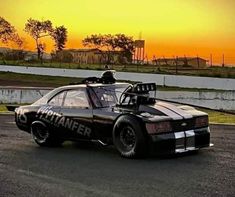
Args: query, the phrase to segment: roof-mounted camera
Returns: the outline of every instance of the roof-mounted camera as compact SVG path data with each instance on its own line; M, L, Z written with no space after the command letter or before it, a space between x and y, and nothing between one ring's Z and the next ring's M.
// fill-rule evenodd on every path
M108 70L104 72L103 72L101 76L102 83L107 84L111 84L116 82L116 80L114 76L114 75L116 71L114 70Z
M116 82L116 80L114 76L115 70L108 70L104 72L103 72L100 78L98 77L92 77L84 78L86 79L82 80L82 83L87 83L85 84L91 83L89 84L94 83L99 83L108 84L112 84Z

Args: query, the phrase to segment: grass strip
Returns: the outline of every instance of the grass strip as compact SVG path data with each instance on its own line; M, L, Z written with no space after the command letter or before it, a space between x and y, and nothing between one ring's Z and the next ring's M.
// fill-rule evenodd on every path
M40 75L26 74L22 74L10 72L0 72L0 85L5 86L24 86L43 87L56 87L64 85L68 85L69 83L80 82L81 82L82 78L66 77L48 76Z
M0 112L7 112L8 111L5 105L0 104Z
M203 111L207 113L208 113L209 117L209 119L210 123L214 123L229 124L235 124L235 115L233 114L228 113L224 112L214 111L215 110L202 109L200 108L199 110Z

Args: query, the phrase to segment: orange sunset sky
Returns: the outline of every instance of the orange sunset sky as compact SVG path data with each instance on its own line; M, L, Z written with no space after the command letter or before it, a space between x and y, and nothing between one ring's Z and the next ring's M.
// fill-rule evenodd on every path
M118 33L124 33L138 39L141 31L142 39L146 39L146 52L148 59L152 59L153 55L157 57L185 56L194 56L198 55L209 60L210 54L213 54L213 62L221 65L223 52L225 56L225 64L230 65L235 65L235 0L134 0L39 0L0 0L0 15L10 22L11 24L15 26L21 36L26 40L25 49L35 50L35 46L33 40L23 31L24 25L28 18L51 20L54 26L64 25L68 30L68 41L65 48L78 48L82 47L81 40L87 35L98 33L104 34L109 33L113 34ZM53 47L53 43L46 39L47 51L50 52Z

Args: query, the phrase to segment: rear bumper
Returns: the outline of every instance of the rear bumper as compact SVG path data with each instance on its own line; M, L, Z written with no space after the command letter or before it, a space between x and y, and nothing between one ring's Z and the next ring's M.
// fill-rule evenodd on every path
M210 143L210 131L209 127L204 127L206 128L203 128L192 130L183 131L170 133L159 134L155 135L151 135L149 139L149 145L151 153L160 155L167 154L181 153L198 150L199 149L205 147L209 147L213 145L211 144Z

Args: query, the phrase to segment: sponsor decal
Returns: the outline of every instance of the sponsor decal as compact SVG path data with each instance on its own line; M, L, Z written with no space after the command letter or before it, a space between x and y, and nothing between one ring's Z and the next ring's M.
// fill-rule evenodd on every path
M56 127L62 127L69 130L76 132L78 134L89 137L91 136L91 128L88 127L70 118L62 116L62 115L52 110L52 106L46 106L39 108L37 112L36 117Z

